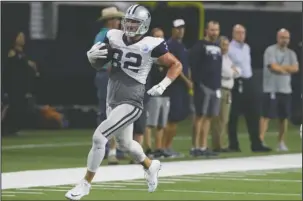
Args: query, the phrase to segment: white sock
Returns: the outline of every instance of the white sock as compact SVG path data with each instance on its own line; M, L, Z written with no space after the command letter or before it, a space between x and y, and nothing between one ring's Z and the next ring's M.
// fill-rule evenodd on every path
M109 156L116 156L116 149L110 149L108 155Z
M91 149L88 155L87 162L87 167L88 171L92 172L96 172L100 165L105 155L105 150L107 141L108 141L101 133L97 128L93 136L93 144Z

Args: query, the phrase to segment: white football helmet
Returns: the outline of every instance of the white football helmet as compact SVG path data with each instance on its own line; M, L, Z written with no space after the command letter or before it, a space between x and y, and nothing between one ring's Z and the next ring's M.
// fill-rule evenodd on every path
M124 17L121 22L122 28L127 37L132 37L145 34L148 32L151 21L151 16L148 10L143 6L136 4L131 6L127 9L127 10Z

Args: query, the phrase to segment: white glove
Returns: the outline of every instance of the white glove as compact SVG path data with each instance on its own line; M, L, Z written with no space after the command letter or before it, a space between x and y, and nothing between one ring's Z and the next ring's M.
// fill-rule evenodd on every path
M97 42L97 43L92 46L92 47L87 53L88 60L92 63L93 61L94 63L96 59L106 59L107 57L108 51L109 50L105 49L100 50L100 48L104 47L106 45L105 43Z
M165 77L160 83L154 86L150 89L147 91L147 95L148 94L152 96L158 96L163 94L163 93L166 89L172 82L172 80L167 77Z

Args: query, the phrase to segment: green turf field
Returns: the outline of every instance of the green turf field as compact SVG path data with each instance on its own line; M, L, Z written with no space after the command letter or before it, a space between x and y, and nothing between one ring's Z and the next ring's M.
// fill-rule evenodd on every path
M301 169L289 169L285 170L261 171L256 172L212 173L185 176L161 177L159 189L154 193L147 193L145 182L143 180L121 181L113 181L109 182L95 183L89 196L85 197L85 200L250 200L302 200L302 173ZM2 172L12 172L26 170L56 169L61 168L85 167L87 154L91 146L91 139L93 130L57 130L51 131L41 130L39 131L23 131L19 137L8 137L2 138ZM63 200L65 192L73 186L66 185L64 186L40 187L2 190L2 200ZM185 158L179 159L166 159L169 160L195 160L198 158L191 158L188 153L191 146L191 121L183 121L178 128L178 133L173 145L176 150L185 154ZM242 152L240 153L222 153L218 158L223 158L266 155L251 153L248 136L242 120L242 122L239 126L239 136ZM290 126L286 141L290 151L287 153L295 153L302 152L302 141L299 136L299 128L291 125ZM277 143L277 125L273 122L266 137L266 143L275 150L269 154L281 154L275 151ZM125 164L129 163L129 159L125 159L120 163ZM106 160L102 165L107 165Z
M183 176L168 177L160 178L160 184L158 190L153 193L147 193L147 188L144 180L121 181L109 182L95 183L90 194L83 199L86 200L302 200L302 169L285 169L281 170L249 171L245 172L214 173L210 174ZM6 190L2 191L2 200L63 200L65 192L73 186L67 185L65 186L41 187L17 189Z
M86 158L91 145L91 139L93 130L56 130L52 131L24 131L19 137L10 137L2 138L2 172L8 172L24 170L30 170L77 167L82 167L86 165ZM191 147L191 121L184 121L179 126L177 135L173 145L176 150L185 154L186 156L183 160L193 160L189 156L189 150ZM265 155L263 154L253 154L250 150L248 135L242 119L239 128L239 136L242 153L225 153L220 155L221 158L226 157L239 157L255 155ZM299 136L299 128L291 125L290 126L286 141L290 150L288 153L302 152L302 142ZM266 137L266 143L273 148L276 149L277 141L277 135L275 122L272 122L269 132ZM128 160L125 160L120 163L128 163ZM275 150L271 154L278 154ZM107 164L105 160L104 164Z

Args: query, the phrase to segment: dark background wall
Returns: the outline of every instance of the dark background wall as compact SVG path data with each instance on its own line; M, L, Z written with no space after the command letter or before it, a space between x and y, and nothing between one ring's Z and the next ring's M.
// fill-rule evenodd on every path
M59 11L59 15L58 32L56 40L28 40L26 49L29 56L36 60L40 68L41 73L41 77L36 80L36 86L35 90L38 103L61 104L96 104L96 94L93 80L95 72L90 66L86 58L86 52L90 47L94 38L98 31L101 25L96 22L100 14L102 7L78 6L60 6ZM238 23L243 24L247 29L247 43L251 46L252 54L253 69L262 69L263 53L266 47L275 43L276 33L278 29L285 28L290 30L292 39L290 47L296 50L299 56L301 56L300 48L296 45L302 40L302 22L301 13L264 12L250 11L237 11L205 10L205 21L216 20L221 23L221 35L231 36L232 26ZM7 56L8 49L11 42L11 34L19 30L23 30L28 36L29 26L29 5L25 3L11 3L1 2L2 22L1 37L2 65L5 65L4 60ZM185 42L189 49L198 38L198 10L195 8L168 8L162 5L152 11L152 27L158 26L164 29L167 38L170 34L172 20L179 17L184 18L187 24L186 29ZM294 76L293 85L296 97L300 97L300 74ZM261 79L262 75L257 78Z

